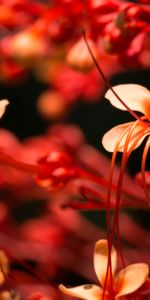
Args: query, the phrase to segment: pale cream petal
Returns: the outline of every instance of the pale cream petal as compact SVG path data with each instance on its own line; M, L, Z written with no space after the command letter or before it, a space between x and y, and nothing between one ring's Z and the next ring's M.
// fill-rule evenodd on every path
M69 295L72 296L82 299L91 300L100 300L100 297L103 293L103 289L98 286L94 284L90 284L82 285L76 287L70 288L66 288L63 284L59 285L59 289L64 293Z
M6 108L6 107L9 103L10 102L6 99L2 99L4 100L0 100L0 119L2 117L5 112Z
M121 124L114 127L112 129L105 133L102 139L102 142L103 146L107 151L112 152L113 152L119 140L120 142L118 148L118 152L123 152L124 147L128 134L129 131L132 125L134 125L134 122L128 122L130 123ZM149 132L145 130L147 129L141 124L136 126L132 132L132 136L131 134L130 139L128 146L128 149L133 145L135 141L138 137L139 135L139 138L134 148L135 149L140 146L146 136L149 135ZM140 134L143 130L143 133L140 137Z
M147 264L143 263L138 263L130 265L121 271L119 273L116 278L116 286L117 294L115 298L117 299L118 297L126 295L134 292L143 285L147 278L149 273L149 269Z
M114 90L117 94L124 102L130 109L141 112L145 114L150 114L150 91L146 88L140 85L134 84L121 84L123 85L118 85L113 87ZM106 92L105 97L105 98L109 100L113 106L114 106L119 109L123 110L127 110L121 103L113 93L110 89Z
M95 245L94 256L94 266L96 274L102 286L104 286L106 276L108 260L108 244L107 240L101 239L103 240L99 240ZM111 252L111 257L112 275L114 276L117 264L117 254L115 249L112 245ZM106 289L107 290L109 289L110 283L110 272L109 272L107 280Z

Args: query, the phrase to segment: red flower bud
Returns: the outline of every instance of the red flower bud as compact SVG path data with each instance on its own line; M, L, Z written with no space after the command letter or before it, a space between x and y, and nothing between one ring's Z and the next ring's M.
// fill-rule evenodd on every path
M52 191L58 190L61 188L63 188L66 183L71 179L77 176L75 165L74 165L72 160L71 160L70 156L64 153L56 151L52 151L49 155L43 157L38 161L39 167L39 171L37 176L36 179L39 185L47 188Z

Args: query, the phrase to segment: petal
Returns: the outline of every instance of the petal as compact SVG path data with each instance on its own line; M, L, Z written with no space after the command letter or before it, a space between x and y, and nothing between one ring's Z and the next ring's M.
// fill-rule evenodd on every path
M149 273L149 269L147 264L143 263L138 263L130 265L124 269L120 272L119 273L116 278L116 284L117 294L115 298L135 292L138 288L140 288L147 278Z
M99 240L95 245L94 256L94 266L96 274L102 286L104 286L107 269L108 261L108 244L107 240L101 239L103 240ZM112 275L114 276L117 264L117 254L115 249L112 245L111 252L111 257ZM108 286L110 285L110 273L108 276L107 282L107 286L106 290L108 290Z
M123 152L124 147L128 133L132 125L134 125L134 122L128 122L130 123L121 124L114 127L112 129L105 133L102 139L102 142L103 146L107 151L112 152L113 152L118 141L120 140L119 146L117 151L122 152ZM134 149L135 149L140 146L140 145L146 136L147 135L149 135L148 131L144 128L142 124L138 125L134 128L134 129L131 136L130 135L130 140L128 144L128 148L133 145L133 144L138 137L138 133L139 135L139 139L134 147ZM142 130L143 132L142 136L140 136L140 133Z
M119 97L123 100L125 104L129 106L130 109L141 112L145 114L148 114L148 111L150 114L150 91L146 88L140 85L134 84L125 84L121 85L118 85L113 87L114 90ZM114 106L119 109L123 110L127 110L121 103L113 93L110 89L106 92L105 97L105 98L109 100L113 106Z
M66 288L63 284L59 285L59 289L64 293L69 295L72 296L82 299L91 300L99 300L101 295L103 294L103 289L98 286L94 284L90 284L82 285L76 287L70 288Z
M9 103L10 102L6 99L2 99L4 100L0 100L0 119L2 117L5 112L6 108L6 107Z

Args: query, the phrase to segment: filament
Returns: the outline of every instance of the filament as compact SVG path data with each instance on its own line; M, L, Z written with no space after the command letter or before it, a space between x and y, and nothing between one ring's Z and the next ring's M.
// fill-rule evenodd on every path
M129 143L131 142L131 138L135 138L134 131L136 127L139 123L139 121L136 121L129 127L125 130L124 131L119 139L116 144L115 147L112 157L111 165L110 169L109 182L107 200L107 227L108 249L108 263L105 281L104 286L104 291L105 293L107 282L108 276L108 272L110 272L111 274L111 283L112 281L111 258L111 250L114 238L115 233L115 229L117 229L118 245L120 256L123 266L125 266L125 264L122 251L120 239L119 222L119 209L121 196L123 179L124 170L128 159L131 153L134 149L139 140L143 135L143 133L147 134L149 130L141 129L137 132L136 133L137 138L133 141L133 142L129 149ZM119 147L120 144L123 138L127 133L127 135L126 140L124 146L122 162L117 186L117 190L115 212L112 230L112 236L111 238L110 231L110 208L111 188L115 163L116 157Z
M115 231L115 227L117 230L117 235L118 239L119 249L121 260L124 267L124 262L122 252L122 250L120 246L120 242L119 223L119 207L121 196L122 189L121 191L123 180L123 175L126 164L128 159L135 147L139 141L143 136L143 134L146 136L148 134L149 130L144 130L143 128L136 133L137 137L132 144L128 150L128 148L131 136L135 128L138 123L138 120L131 129L127 137L124 147L122 162L120 173L118 181L117 197L116 202L115 213L112 230L112 240L114 239Z
M115 164L117 154L119 147L120 144L123 138L127 133L129 129L129 126L128 128L124 130L124 131L117 142L115 146L115 148L113 152L112 157L110 169L109 176L109 181L107 197L107 211L106 220L107 226L106 224L107 230L108 250L108 261L106 275L104 285L102 300L103 300L105 291L106 289L108 277L109 271L110 273L111 288L113 291L113 280L111 264L111 252L112 244L113 242L111 238L110 227L110 219L111 199L112 183L113 179L113 175Z
M121 195L122 185L123 181L123 177L124 171L128 157L127 156L128 148L131 136L138 122L137 120L132 126L128 127L126 131L124 131L124 134L127 133L126 141L125 142L124 147L122 160L120 173L119 175L117 187L117 192L116 199L115 212L113 224L112 229L112 238L110 248L110 252L113 242L115 233L115 229L117 226L117 235L118 247L121 259L123 266L125 266L125 264L122 251L120 239L119 222L119 211ZM122 139L123 137L125 135L122 135ZM121 142L120 139L119 142ZM118 147L118 142L117 145Z

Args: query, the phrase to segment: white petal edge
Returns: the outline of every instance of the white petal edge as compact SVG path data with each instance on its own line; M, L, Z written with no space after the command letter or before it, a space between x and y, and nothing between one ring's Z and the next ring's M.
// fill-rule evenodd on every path
M76 297L81 299L92 300L99 300L103 292L102 288L94 284L89 284L81 285L76 287L70 288L66 288L64 285L60 284L59 287L60 291L68 295Z
M130 109L141 112L145 114L150 114L150 91L146 88L140 85L134 84L122 84L120 85L114 86L113 88L116 93L124 102ZM109 100L110 101L112 105L121 110L127 110L121 103L118 99L113 93L110 89L106 92L105 97L105 98Z
M119 298L118 297L126 295L134 292L143 285L147 278L149 273L149 269L147 264L143 263L138 263L130 265L124 269L120 271L116 278L116 287L118 291L116 296L115 299Z
M103 288L105 281L106 276L108 261L108 241L104 239L101 239L103 240L99 240L95 245L94 254L94 267L97 277L99 280ZM112 245L111 252L111 257L112 275L114 276L116 270L117 264L117 254L115 249ZM107 291L107 286L110 286L110 274L109 273L107 280L106 289Z
M117 151L119 152L123 152L123 151L127 136L128 136L128 128L130 129L133 124L134 126L134 122L128 122L130 123L121 124L114 127L105 133L102 139L102 144L106 151L107 150L109 152L113 152L119 140L120 140ZM150 134L149 133L142 125L137 125L134 129L131 136L130 137L130 141L128 145L128 149L130 148L138 137L138 132L139 134L139 139L136 144L134 148L135 149L139 147L143 141L146 136ZM140 134L140 133L143 129L143 133L141 137Z
M0 119L2 117L5 112L6 108L6 107L9 103L10 102L6 99L2 99L4 100L0 100Z

